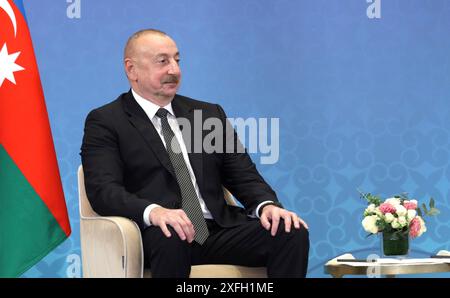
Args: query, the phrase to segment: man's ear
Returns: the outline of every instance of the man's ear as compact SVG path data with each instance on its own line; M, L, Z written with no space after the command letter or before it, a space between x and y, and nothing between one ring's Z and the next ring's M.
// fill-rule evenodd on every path
M131 58L126 58L124 61L124 65L126 73L127 76L129 80L136 81L137 79L136 70L135 72L135 67L134 63Z

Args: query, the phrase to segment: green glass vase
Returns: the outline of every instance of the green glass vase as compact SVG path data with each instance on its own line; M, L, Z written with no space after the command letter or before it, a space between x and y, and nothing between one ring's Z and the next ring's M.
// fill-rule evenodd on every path
M388 256L406 256L409 251L409 231L382 231L382 249L383 255Z

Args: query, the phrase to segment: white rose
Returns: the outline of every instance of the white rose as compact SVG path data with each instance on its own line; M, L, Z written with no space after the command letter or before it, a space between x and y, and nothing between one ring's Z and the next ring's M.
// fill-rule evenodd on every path
M410 223L412 219L416 217L417 213L416 210L407 210L407 217L408 223Z
M383 215L384 214L380 211L379 207L376 207L374 211L374 212L377 216L381 218Z
M400 217L401 216L405 216L407 214L407 210L404 206L400 205L396 206L395 205L397 215Z
M397 205L400 205L401 203L399 198L389 198L385 200L385 203L388 203L397 208Z
M392 228L396 229L400 228L400 225L397 218L395 218L391 223Z
M378 233L378 228L376 225L377 219L378 221L378 216L374 215L370 215L372 216L367 216L363 219L362 224L364 229L368 232L374 234Z
M364 212L364 216L372 215L375 211L375 206L374 204L370 204L365 210Z
M383 216L385 216L385 219L386 223L391 223L394 219L395 218L391 213L387 213Z
M401 227L403 227L407 225L407 221L405 216L399 216L398 220L398 224L399 223Z

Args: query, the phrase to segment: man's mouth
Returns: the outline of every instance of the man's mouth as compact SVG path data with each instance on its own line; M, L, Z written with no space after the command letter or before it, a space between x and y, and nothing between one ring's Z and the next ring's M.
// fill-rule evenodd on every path
M174 77L170 77L172 78L168 78L168 79L163 81L163 84L177 84L179 82L178 78Z

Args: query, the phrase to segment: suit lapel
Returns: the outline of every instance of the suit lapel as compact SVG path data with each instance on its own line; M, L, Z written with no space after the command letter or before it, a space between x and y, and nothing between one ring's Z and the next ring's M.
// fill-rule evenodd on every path
M159 135L151 121L147 116L144 111L139 105L133 97L131 91L124 95L123 102L123 106L125 111L129 116L129 120L132 124L138 131L157 157L161 163L173 176L176 180L175 172L174 171L167 152L161 140Z
M187 148L188 152L189 159L194 172L196 178L197 184L202 191L203 187L203 158L202 149L200 153L194 153L194 128L194 109L189 105L187 101L182 99L176 95L172 102L172 107L177 118L186 118L190 123L190 131L185 130L187 129L182 129L183 138ZM200 141L202 142L204 136L202 134L202 138ZM203 125L202 121L200 125Z

